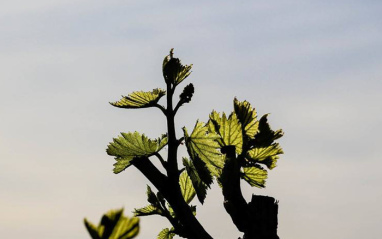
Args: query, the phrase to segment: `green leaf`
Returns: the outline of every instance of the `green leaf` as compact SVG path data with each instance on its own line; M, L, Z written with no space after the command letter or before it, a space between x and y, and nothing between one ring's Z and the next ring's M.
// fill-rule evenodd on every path
M273 169L276 165L277 159L279 158L278 154L283 154L283 152L281 148L278 143L275 143L267 147L256 147L248 151L247 155L247 159L248 159L253 162L258 163L265 164L269 169Z
M222 137L218 141L221 147L232 145L235 146L236 154L241 154L243 145L243 137L240 123L235 113L233 113L227 118L224 112L221 117L220 114L214 111L210 115L210 120L208 124L210 131L218 134Z
M115 166L114 173L118 173L122 171L132 164L132 159L142 157L148 157L160 151L167 143L167 136L163 134L161 138L152 140L148 138L143 134L142 135L137 132L132 133L121 133L122 136L113 139L113 142L109 144L107 150L108 155L115 156L117 163L113 165Z
M97 226L96 226L90 222L85 218L84 221L85 226L92 239L101 239L101 237L98 233L98 229Z
M143 134L136 132L132 133L121 133L122 136L113 139L113 142L108 145L107 152L110 155L118 157L127 157L131 156L136 157L141 157L143 156L148 157L161 150L167 143L167 136L165 135L157 139L152 140Z
M193 186L196 192L196 194L200 202L203 204L206 197L207 192L207 188L209 188L212 182L212 177L203 161L202 162L198 156L197 158L190 162L187 158L183 158L183 163L190 178Z
M243 170L241 177L252 186L258 187L261 188L265 187L265 183L267 178L267 171L263 169L259 166L254 166L252 167L244 167Z
M271 145L274 141L282 137L284 133L281 129L274 131L271 129L267 118L268 114L267 114L263 116L262 117L259 122L259 131L255 136L255 140L251 143L255 146L267 146Z
M158 192L157 195L151 190L150 186L147 185L147 201L151 204L142 208L136 209L134 211L135 216L145 216L158 214L157 215L165 216L165 211L166 209L161 205L165 205L165 201L162 195Z
M187 171L183 171L180 176L179 178L179 182L182 195L187 204L189 204L195 196L196 193L191 181L190 177L188 175Z
M167 208L169 213L171 217L175 218L176 217L175 213L173 209L169 203L167 203Z
M114 168L113 171L116 175L117 174L121 172L131 165L131 163L134 157L132 156L128 156L130 157L116 157L115 160L117 161L114 165L113 163Z
M160 207L160 205L161 205L159 200L155 194L147 184L147 195L148 199L147 199L149 203L150 203L154 206L156 207Z
M114 228L116 228L117 225L123 213L123 209L119 210L112 210L103 215L103 216L101 219L102 234L102 238L105 239L110 238L113 232Z
M166 83L170 83L176 86L177 85L179 84L191 74L191 71L192 65L182 65L180 60L177 58L173 58L173 49L171 49L170 54L164 58L163 65L162 64L163 75Z
M152 205L148 205L148 206L142 208L136 209L134 209L134 216L142 216L155 215L157 214L162 215L161 210L156 207Z
M110 239L128 239L136 237L136 236L139 232L139 218L135 217L131 218L122 217L118 223L116 228L113 232L112 237L111 235Z
M165 205L166 201L164 197L160 191L158 191L157 194L157 198L160 204L164 209L165 207Z
M208 131L208 127L202 122L197 122L191 135L189 135L186 128L184 126L183 128L186 146L189 154L192 159L199 157L206 165L212 175L217 176L219 175L222 169L224 164L223 157L219 150L220 146L217 140L221 138L218 134Z
M88 229L89 233L93 239L130 239L136 237L139 232L139 219L135 217L129 218L123 215L123 209L118 210L112 210L103 215L102 219L98 226L96 226L86 220L84 220L86 228Z
M173 229L169 230L171 229L166 228L164 229L158 234L157 239L171 239L175 236L175 232L174 234Z
M234 110L242 126L242 129L249 138L253 138L258 131L259 123L257 120L257 114L254 108L252 108L249 102L245 101L242 102L238 101L235 97L234 102Z
M192 212L195 217L196 215L196 206L194 205L190 205L190 209Z
M161 97L162 97L166 94L166 90L159 89L157 88L150 92L138 91L132 93L127 96L121 96L123 97L120 101L114 102L110 102L110 104L116 107L123 108L145 108L155 106Z

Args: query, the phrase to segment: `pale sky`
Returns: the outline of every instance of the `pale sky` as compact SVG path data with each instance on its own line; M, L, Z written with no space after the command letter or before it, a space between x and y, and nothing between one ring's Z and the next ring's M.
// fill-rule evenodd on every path
M2 238L37 238L48 239L89 238L82 221L86 217L96 223L108 209L125 207L126 214L131 216L133 209L146 205L146 179L133 167L117 175L112 173L114 159L105 153L106 145L121 132L138 131L154 138L165 132L165 120L157 109L125 110L112 107L108 103L137 90L148 91L165 85L161 75L162 59L173 48L184 64L194 64L193 74L185 81L194 83L195 93L192 102L181 109L177 118L177 132L180 137L182 126L192 128L197 119L206 121L211 110L231 112L233 97L251 102L260 114L271 113L269 120L274 129L282 128L286 135L279 141L285 152L275 169L270 172L266 189L251 188L243 184L247 200L252 193L272 196L280 201L279 218L279 236L283 239L382 239L381 145L382 99L382 2L373 0L289 1L194 1L62 0L0 1L0 234ZM215 239L234 239L240 235L223 208L221 191L215 183L204 205L197 204L198 218ZM169 222L159 217L146 217L141 219L140 239L153 239L163 227L169 227Z

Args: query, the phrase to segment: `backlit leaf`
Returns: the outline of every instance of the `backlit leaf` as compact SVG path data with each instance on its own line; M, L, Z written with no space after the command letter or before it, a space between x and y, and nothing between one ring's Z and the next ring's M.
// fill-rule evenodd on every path
M159 209L156 207L152 205L148 205L148 206L142 208L136 209L134 209L134 216L145 216L159 214L160 216L161 212L160 209Z
M207 192L206 192L208 187L209 188L212 182L212 177L208 170L203 161L197 157L195 160L189 161L188 159L184 158L183 159L183 163L190 178L193 186L196 192L196 194L200 202L203 204L206 197Z
M247 155L247 159L248 159L256 163L258 163L265 164L269 169L273 169L276 165L277 159L279 158L278 154L283 154L283 152L278 143L275 143L267 147L256 147L248 151Z
M135 216L145 216L152 215L156 214L164 216L165 215L164 210L165 210L162 205L163 204L165 203L160 193L159 192L156 196L155 193L151 190L150 186L147 185L147 201L151 204L142 208L136 209L134 211Z
M117 162L113 164L114 168L113 171L116 175L117 174L121 172L131 165L131 161L132 161L134 157L133 156L129 156L127 157L116 157L115 159Z
M224 163L222 155L219 150L220 146L217 140L221 138L218 134L208 131L208 127L202 122L197 122L191 135L189 135L185 127L183 129L185 138L185 142L187 147L188 152L191 158L199 157L206 165L209 170L214 176L219 176L220 172L223 167Z
M227 118L224 112L221 117L220 114L214 111L210 115L210 120L208 124L210 131L218 134L222 137L218 141L221 147L230 145L235 146L236 154L241 154L243 145L243 138L240 121L239 122L235 113L233 113Z
M166 82L166 83L170 83L176 86L177 85L179 84L191 74L191 71L192 65L182 65L180 60L177 58L173 58L173 49L171 49L170 54L164 58L163 65L162 64L163 75Z
M243 170L241 177L252 186L258 187L262 188L265 187L265 181L267 178L267 171L258 166L253 166L255 167L244 167Z
M112 210L103 215L102 219L98 226L96 226L91 223L86 219L84 220L86 228L88 229L89 233L93 239L130 239L136 237L139 232L139 218L134 217L130 218L123 215L123 209L118 210Z
M157 207L160 207L160 202L156 195L155 194L151 189L150 186L147 185L147 198L148 202Z
M179 178L179 182L182 195L187 204L189 204L195 196L196 193L191 181L190 177L188 175L187 171L183 171L180 176Z
M166 91L157 88L150 92L138 91L132 93L127 96L122 96L124 97L120 100L116 102L111 102L110 104L116 107L123 108L145 108L155 106L161 97L163 97L166 93Z
M97 226L96 226L90 222L85 218L84 221L85 226L92 239L101 239L101 235L99 233L98 235L98 230Z
M238 101L235 97L234 102L234 110L239 120L242 125L242 129L249 138L253 138L257 132L258 131L259 123L257 120L257 114L254 108L252 108L249 102L245 101L242 102Z
M109 155L114 156L117 162L114 169L114 173L118 173L122 171L131 165L131 161L135 158L144 157L148 157L160 151L167 143L167 136L162 134L162 137L154 140L148 139L143 133L142 135L137 132L133 133L121 133L122 136L113 139L113 142L109 144L107 150L106 150Z
M114 229L112 234L110 238L108 239L128 239L136 237L136 236L139 232L139 218L135 217L131 218L121 217L121 218L118 223L116 229Z
M175 236L175 232L174 234L173 229L169 230L171 229L166 228L164 229L158 234L157 239L171 239Z
M259 132L255 135L255 139L253 141L253 145L256 146L267 146L271 145L274 141L282 137L284 133L281 129L274 131L271 129L267 118L268 114L267 114L263 116L262 117L259 122Z

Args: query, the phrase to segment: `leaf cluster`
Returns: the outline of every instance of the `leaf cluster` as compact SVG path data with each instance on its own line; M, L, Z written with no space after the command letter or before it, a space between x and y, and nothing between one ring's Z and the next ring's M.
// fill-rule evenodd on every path
M129 218L123 215L123 208L118 210L112 210L103 215L98 225L94 225L85 218L84 221L86 227L92 239L131 239L136 237L139 232L139 218L135 217Z
M227 156L224 150L228 147L234 147L234 160L241 178L252 186L263 188L268 175L266 168L273 169L276 165L279 155L284 152L276 141L284 134L281 130L273 131L270 126L267 119L268 115L264 115L258 121L256 110L246 101L240 101L235 98L233 102L233 111L229 114L212 111L206 124L198 120L190 134L184 126L182 138L175 138L174 118L180 107L191 101L194 93L194 87L191 83L184 88L175 107L173 107L173 95L177 86L191 74L192 65L183 65L178 58L173 58L173 48L165 58L162 65L163 76L167 87L166 91L159 88L147 92L141 91L134 92L111 104L116 107L130 109L155 107L161 110L167 119L168 131L157 139L150 139L143 134L137 132L131 133L122 133L107 146L107 153L115 158L114 173L119 173L132 165L136 166L151 182L160 191L155 194L148 185L147 194L149 205L135 210L134 214L138 216L159 215L168 219L174 227L162 230L157 238L172 238L175 234L186 236L191 233L182 218L190 217L190 215L183 215L184 211L179 209L177 194L181 194L184 205L188 205L191 216L196 214L196 206L189 205L195 196L203 205L207 192L214 180L217 180L220 186L224 187L224 182L230 181L227 171ZM183 168L178 167L177 148L184 143L187 149L188 157L182 157ZM153 155L158 158L166 174L161 173L150 161ZM168 145L168 159L163 159L159 151ZM167 93L167 105L160 105L159 100Z

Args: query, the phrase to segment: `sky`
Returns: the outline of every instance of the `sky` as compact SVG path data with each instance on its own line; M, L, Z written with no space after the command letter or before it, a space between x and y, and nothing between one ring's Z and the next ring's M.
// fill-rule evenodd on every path
M286 135L279 141L285 153L279 160L276 168L269 172L266 189L251 188L243 183L243 191L248 200L252 194L269 195L279 200L279 236L283 239L338 239L381 238L382 196L381 183L382 149L379 145L382 119L382 2L373 0L356 1L352 0L312 1L308 0L244 1L205 1L53 0L15 1L0 1L0 235L5 238L57 238L90 238L83 225L83 217L96 223L107 210L124 207L126 215L131 216L133 209L146 205L146 185L150 183L133 166L118 175L112 173L114 159L105 153L106 145L121 132L139 131L154 139L166 131L165 120L158 109L126 110L113 107L108 103L134 91L165 87L161 71L162 61L172 47L184 64L193 64L193 73L185 82L194 84L195 92L192 102L180 109L176 124L178 137L183 126L191 130L197 120L206 121L211 110L232 112L234 97L249 101L261 115L270 113L269 120L274 129L282 128ZM223 197L216 183L209 192L204 206L196 202L199 220L215 239L236 238L240 236L223 207ZM139 239L155 238L159 231L170 224L163 219L155 216L142 218Z

